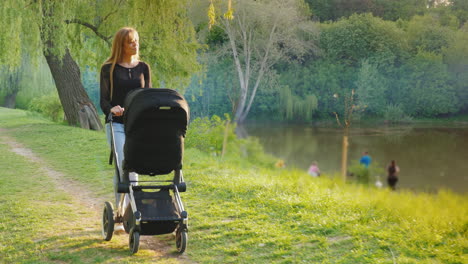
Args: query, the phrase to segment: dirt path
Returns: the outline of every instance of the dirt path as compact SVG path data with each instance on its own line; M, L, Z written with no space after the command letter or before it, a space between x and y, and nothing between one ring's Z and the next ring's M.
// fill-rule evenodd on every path
M68 194L78 203L88 208L91 208L93 213L89 215L88 219L82 219L89 223L100 221L103 207L102 201L104 200L103 197L98 197L84 185L76 181L66 178L64 174L47 166L47 162L17 141L12 137L8 135L8 130L0 127L0 142L5 144L9 147L11 151L25 158L39 167L41 171L51 179L55 184L56 188ZM170 245L154 236L142 236L140 240L140 249L149 249L155 252L155 258L172 258L176 259L181 263L193 263L184 255L173 254L175 245L175 241ZM101 230L96 230L96 233L100 235Z

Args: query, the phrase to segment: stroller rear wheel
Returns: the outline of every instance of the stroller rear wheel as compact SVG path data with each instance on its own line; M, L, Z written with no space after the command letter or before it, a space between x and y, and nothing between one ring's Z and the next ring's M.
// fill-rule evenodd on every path
M186 249L187 245L188 235L186 230L182 230L178 229L176 232L176 243L177 251L180 253L184 253Z
M103 211L102 224L102 235L104 239L104 240L109 241L111 240L113 235L114 229L114 225L113 210L112 206L110 202L105 202L105 206Z
M140 233L133 228L130 230L129 237L129 248L132 254L134 254L138 252L139 246L140 237Z

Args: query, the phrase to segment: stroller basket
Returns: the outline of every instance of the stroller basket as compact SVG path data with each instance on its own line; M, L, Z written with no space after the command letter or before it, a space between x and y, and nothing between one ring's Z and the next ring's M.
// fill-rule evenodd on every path
M136 205L139 211L143 212L141 219L141 235L155 235L172 233L182 219L176 207L175 201L168 191L170 190L162 190L157 192L134 192L134 194ZM153 222L159 222L156 224Z

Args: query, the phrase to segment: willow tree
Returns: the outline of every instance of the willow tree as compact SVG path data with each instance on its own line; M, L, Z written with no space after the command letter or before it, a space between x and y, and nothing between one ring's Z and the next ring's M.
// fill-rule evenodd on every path
M291 59L299 59L305 54L314 48L312 38L315 28L308 19L310 15L309 11L303 0L266 0L262 1L248 0L234 0L230 1L220 1L226 5L232 2L232 6L214 8L210 6L209 13L210 23L216 23L226 34L228 38L226 45L227 55L232 56L234 66L240 84L236 95L234 119L235 123L242 123L246 120L258 90L265 78L272 70L272 66L281 61L287 61ZM222 10L228 10L225 14Z
M94 129L102 128L96 109L89 98L81 82L80 73L82 67L91 66L97 70L109 52L111 39L114 33L122 26L135 26L140 33L141 45L141 53L145 55L143 59L153 67L153 83L164 83L174 88L180 88L188 84L191 73L198 70L196 55L198 45L195 40L192 26L186 15L186 1L174 0L160 0L156 1L146 0L65 0L61 1L47 0L3 0L0 21L2 26L10 29L0 36L0 44L7 44L0 49L0 64L16 65L21 56L21 52L27 52L36 56L44 55L53 76L68 124ZM12 42L19 47L14 47L7 42Z

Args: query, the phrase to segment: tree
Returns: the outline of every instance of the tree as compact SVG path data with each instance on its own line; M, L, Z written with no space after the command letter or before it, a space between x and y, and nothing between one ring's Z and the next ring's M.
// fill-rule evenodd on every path
M424 13L427 8L428 0L305 0L310 6L315 17L316 17L321 21L330 21L328 20L336 21L342 18L346 18L354 14L371 13L386 20L408 19L415 15Z
M466 0L452 0L448 1L450 2L449 6L450 8L460 20L460 21L463 25L464 22L465 24L468 19L468 1Z
M416 54L421 50L429 52L441 53L442 49L448 46L450 40L453 36L453 31L450 27L442 26L437 16L430 14L422 16L417 16L413 17L410 21L406 23L405 30L407 33L408 42L412 50Z
M343 95L335 94L334 95L335 100L340 101L342 100L343 111L340 116L339 112L334 112L338 125L342 127L343 131L342 150L342 161L341 170L342 178L344 182L346 181L347 167L348 160L349 136L349 129L352 123L352 119L353 113L359 108L355 104L354 96L355 94L354 90L352 90L349 96L346 94Z
M386 95L388 84L386 78L381 75L378 70L377 66L371 64L367 61L363 61L357 77L356 86L357 87L356 94L358 96L359 100L361 106L365 107L365 110L370 113L379 115L383 114L384 107L387 104Z
M402 80L400 84L403 88L401 92L399 102L404 103L405 112L414 116L426 116L426 117L457 112L460 108L460 102L456 92L456 87L450 84L450 75L446 66L442 60L442 56L435 53L420 51L417 55L409 60L402 68Z
M315 48L311 40L311 35L314 31L314 26L307 22L308 14L303 2L298 0L270 0L266 1L244 0L233 1L234 19L227 16L217 16L220 22L219 26L224 30L228 37L227 47L232 58L239 82L239 87L235 100L234 122L243 123L246 119L258 90L266 76L272 70L272 66L280 60L297 59L310 50Z
M359 67L361 61L367 59L372 63L377 63L381 66L385 65L392 65L398 62L404 54L406 49L406 39L403 31L396 27L395 23L388 21L383 21L381 18L375 17L371 14L363 14L359 15L355 14L348 18L329 24L323 25L320 40L320 45L324 52L326 57L354 67Z
M460 102L464 102L464 111L468 110L468 73L468 23L466 23L461 29L457 31L454 37L450 41L447 47L443 48L444 63L448 66L448 69L451 74L451 78L457 90L457 97L459 98Z
M153 83L164 83L175 88L182 88L187 85L192 72L199 70L199 66L196 60L196 52L199 47L194 37L193 27L186 15L186 1L114 0L93 1L89 0L66 0L62 1L44 0L6 0L3 4L2 12L4 16L0 16L0 24L12 28L0 37L0 44L5 44L0 51L0 64L16 65L22 51L37 57L42 53L46 58L57 87L58 92L67 120L69 124L98 129L102 127L95 107L84 90L80 77L81 69L88 65L97 70L108 54L113 33L120 27L129 25L137 28L141 35L142 53L153 69ZM19 49L8 43L21 44Z

